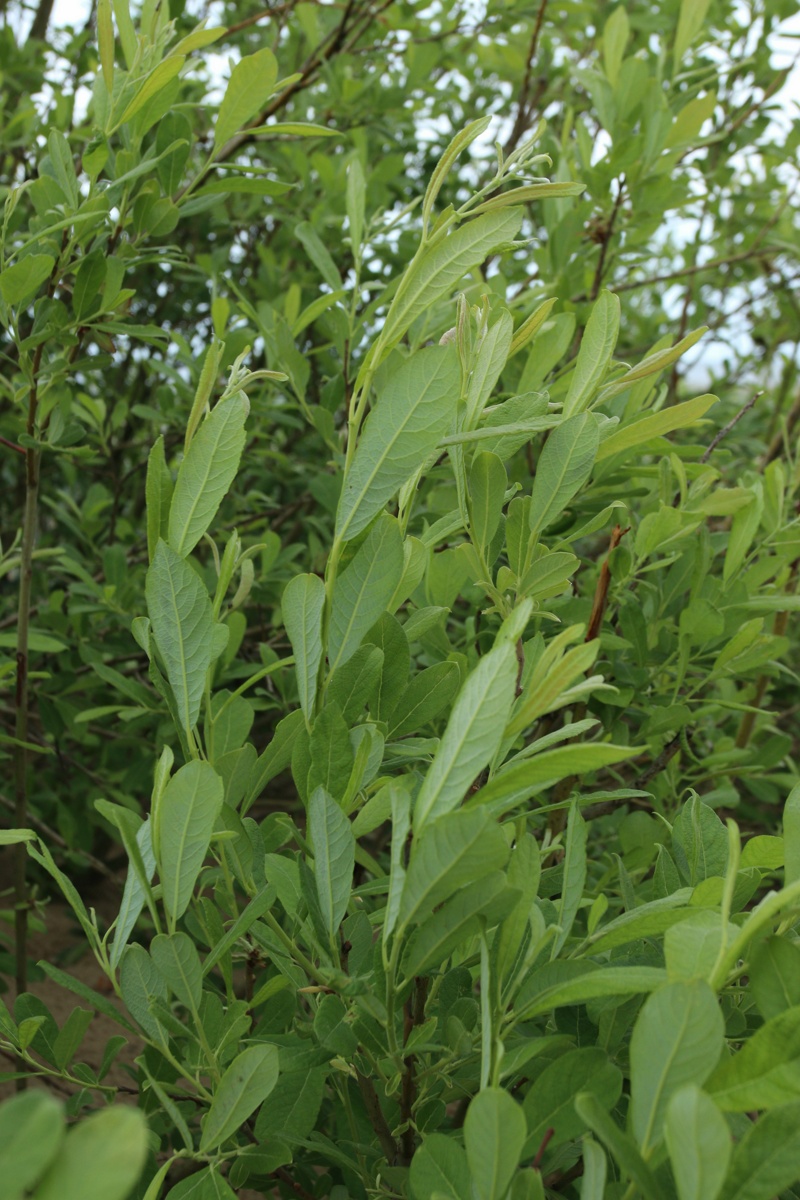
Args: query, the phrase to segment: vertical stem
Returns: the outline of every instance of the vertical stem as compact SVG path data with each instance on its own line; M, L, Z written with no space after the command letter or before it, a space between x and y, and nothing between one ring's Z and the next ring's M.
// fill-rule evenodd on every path
M27 746L29 739L29 634L32 588L32 565L37 525L40 452L29 446L25 451L25 499L22 531L16 651L15 730L16 745L14 751L15 800L14 811L15 823L18 828L25 828L28 817L29 757ZM26 873L27 854L24 842L14 847L13 872L15 904L15 969L17 995L27 990L27 953L28 907ZM41 343L34 355L26 428L27 435L35 436L38 401L38 377L43 348Z

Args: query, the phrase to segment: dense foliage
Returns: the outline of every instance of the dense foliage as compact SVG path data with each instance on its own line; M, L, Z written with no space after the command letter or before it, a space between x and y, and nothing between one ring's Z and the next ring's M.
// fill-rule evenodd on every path
M786 124L775 30L792 5L710 0L417 5L401 0L274 4L99 0L82 24L58 26L44 0L34 17L2 3L1 467L5 500L0 668L8 685L0 744L12 786L1 792L8 877L2 963L16 992L0 1010L6 1080L46 1082L0 1105L0 1193L11 1200L209 1200L237 1195L428 1200L759 1200L800 1195L800 798L795 752L798 519L798 133ZM73 908L106 990L93 989L55 962L29 963L28 928L57 894ZM112 924L82 899L89 882L128 864ZM97 1069L82 1061L81 1045L95 1011L119 1024ZM35 991L44 977L77 994L77 1007L61 1028ZM122 1099L107 1074L131 1041L141 1046Z

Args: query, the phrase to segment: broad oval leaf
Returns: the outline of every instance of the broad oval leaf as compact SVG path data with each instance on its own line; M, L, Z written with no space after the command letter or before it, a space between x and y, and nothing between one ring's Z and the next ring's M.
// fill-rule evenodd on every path
M278 1079L279 1059L277 1047L264 1043L248 1047L238 1055L225 1071L214 1093L212 1103L204 1122L200 1145L200 1153L207 1153L217 1148L236 1132L273 1090Z
M32 254L26 256L16 263L0 272L0 293L7 305L19 305L31 297L48 278L55 264L54 256L41 254Z
M490 1087L479 1092L470 1103L464 1123L465 1146L474 1192L478 1200L503 1200L518 1165L526 1138L526 1123L522 1109L505 1089Z
M20 1196L34 1185L48 1167L62 1143L65 1133L65 1121L62 1106L55 1098L40 1090L30 1090L19 1094L0 1105L0 1178L8 1196Z
M114 1105L106 1108L81 1121L70 1130L60 1151L34 1192L34 1200L84 1200L88 1197L101 1197L105 1200L125 1200L137 1182L145 1164L148 1150L148 1125L143 1113L139 1109L126 1105Z
M675 1092L667 1108L665 1124L665 1136L677 1188L679 1200L716 1200L725 1178L732 1149L731 1134L724 1117L712 1099L693 1083Z

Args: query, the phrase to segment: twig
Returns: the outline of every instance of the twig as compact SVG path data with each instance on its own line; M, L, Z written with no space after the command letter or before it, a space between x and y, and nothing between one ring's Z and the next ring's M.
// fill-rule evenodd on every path
M539 1170L542 1161L548 1145L554 1135L555 1131L554 1127L549 1127L545 1132L535 1157L531 1165L534 1170Z
M22 455L27 454L24 448L16 443L4 437L0 436L0 443Z
M668 282L689 277L698 273L715 269L722 266L734 265L757 257L768 257L777 253L773 248L752 248L738 254L712 260L702 264L696 264L671 272L638 280L622 283L617 285L609 284L609 290L619 293L630 291L664 282ZM571 297L570 303L579 303L589 299L589 294L584 292Z
M359 1071L357 1075L357 1081L368 1116L383 1152L389 1164L394 1165L398 1156L398 1149L381 1107L379 1098L372 1081L365 1076Z
M612 551L617 548L623 536L629 531L630 527L623 528L619 525L615 525L610 536L608 555L602 565L595 591L592 609L585 639L586 643L595 640L599 635L607 603L611 577L609 563L609 557Z
M620 210L625 187L624 177L619 180L617 194L608 223L604 226L599 258L589 298L593 301L597 299L602 283L608 249L613 236L616 220Z
M111 880L121 889L122 885L116 874L103 862L89 852L77 847L71 847L65 839L55 830L41 819L29 812L27 818L27 825L37 830L45 836L49 841L65 850L82 858L96 871ZM5 796L0 795L0 805L10 812L14 813L14 803Z
M784 437L790 436L800 418L800 393L799 391L786 418L786 427L774 436L760 465L762 470L778 457L784 446Z
M681 745L681 734L676 734L662 749L658 755L638 778L633 785L635 790L643 790L649 782L664 770L671 760L679 750Z
M721 429L717 433L700 459L700 463L707 463L709 460L714 450L725 437L730 433L749 410L753 408L757 400L763 395L763 390L756 393L747 401L733 418Z
M530 96L530 88L533 63L535 58L548 0L541 0L534 25L526 59L526 63L517 103L517 111L514 123L502 151L507 155L515 149L523 133L529 126L532 113L532 102Z

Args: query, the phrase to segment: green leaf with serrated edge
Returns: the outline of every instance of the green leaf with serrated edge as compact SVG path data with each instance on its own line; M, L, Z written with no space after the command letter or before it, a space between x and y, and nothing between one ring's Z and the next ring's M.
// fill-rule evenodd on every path
M32 1188L54 1159L63 1141L66 1129L62 1105L53 1097L38 1089L20 1093L0 1106L0 1175L6 1195L13 1197L21 1196Z
M654 438L658 437L693 424L702 418L717 401L717 396L705 395L662 410L657 413L639 419L613 433L601 443L597 453L597 461L599 462L613 455L638 447Z
M222 804L224 790L222 780L208 763L193 760L179 769L166 785L160 801L160 829L158 863L164 905L172 925L185 911L190 901L196 880L205 859L214 827Z
M335 534L345 542L357 536L415 472L453 424L460 387L460 368L455 348L437 346L420 351L407 360L389 379L381 391L359 437L358 447L345 479L337 511Z
M213 637L215 626L210 598L197 572L163 541L159 540L146 580L145 590L152 631L167 670L167 677L174 696L182 729L187 739L191 742L191 732L197 721L204 692L207 671L214 657Z
M55 260L51 255L32 254L23 258L15 264L0 272L0 293L6 304L13 306L21 304L33 296L50 275L55 264Z
M459 888L467 885L504 866L508 858L509 848L500 828L482 812L459 811L447 814L432 821L424 831L415 837L399 905L398 920L401 925L419 922L437 905Z
M325 585L317 575L301 574L293 578L284 590L281 601L281 609L285 626L294 654L299 698L302 710L309 722L313 713L319 672L323 654L322 623L325 600Z
M598 1138L604 1143L615 1159L625 1179L629 1179L635 1184L647 1200L665 1200L664 1195L651 1170L640 1154L633 1140L623 1132L594 1096L589 1093L581 1093L575 1100L575 1108L579 1116Z
M593 468L599 444L599 433L596 418L590 413L582 413L562 422L548 439L538 462L531 497L531 537L534 541L546 527L559 516L588 480Z
M473 459L469 474L469 486L468 490L471 532L474 541L484 550L488 549L500 521L508 482L505 468L501 460L497 455L487 452L479 452Z
M486 805L494 814L500 814L536 795L561 779L589 773L636 756L644 751L647 747L627 747L598 743L586 745L567 746L544 751L507 768L496 776L468 800L469 806Z
M521 1107L504 1089L489 1086L471 1100L464 1122L464 1143L474 1191L478 1200L503 1200L519 1162L526 1136L525 1118Z
M723 1188L719 1200L771 1200L800 1179L800 1102L794 1102L764 1114L750 1127L736 1147Z
M466 681L456 700L434 761L429 769L417 798L414 811L414 828L418 833L428 820L450 811L462 801L471 784L492 759L500 744L514 697L514 687L518 668L514 647L503 645L485 655Z
M250 404L240 391L218 404L199 427L180 466L169 510L168 541L171 548L183 558L194 548L208 528L236 474L246 439L245 426Z
M405 688L392 711L387 738L396 739L418 732L444 709L458 690L460 674L457 664L453 662L444 662L425 669L417 674Z
M468 221L464 226L428 247L420 254L401 281L386 317L382 338L383 343L388 349L398 342L411 324L422 312L428 310L443 296L451 293L467 271L483 261L489 253L513 239L519 231L522 220L522 210L511 208L495 213L488 213Z
M714 1101L694 1084L689 1084L674 1093L667 1108L664 1131L679 1200L716 1200L726 1175L732 1149L731 1133L725 1120Z
M464 1149L451 1138L439 1133L433 1133L427 1137L411 1159L410 1178L415 1200L435 1200L440 1197L450 1200L461 1200L470 1195L471 1186L469 1169Z
M652 967L608 967L579 973L573 978L562 980L557 979L543 987L538 977L545 972L536 972L523 986L515 1003L515 1011L519 1019L528 1019L562 1006L584 1003L588 1000L608 996L627 996L651 992L667 982L667 974L663 969ZM553 962L552 966L561 965Z
M273 92L278 76L278 66L274 55L269 49L265 48L240 60L233 69L218 113L214 131L214 148L218 148L257 114L262 109Z
M219 1147L236 1132L273 1090L278 1078L278 1050L274 1045L260 1044L251 1046L241 1052L227 1068L214 1092L212 1103L204 1122L200 1145L200 1153L207 1153Z
M643 1154L647 1155L661 1139L667 1106L673 1093L688 1083L702 1084L716 1065L723 1048L724 1023L717 999L707 982L697 981L669 983L650 996L643 1007L635 1024L631 1040L631 1127Z
M581 413L588 407L606 375L616 343L619 330L620 308L619 298L613 292L604 291L595 303L583 334L577 360L563 408L563 416L567 419Z
M569 810L565 841L565 854L562 890L558 906L558 924L560 929L553 943L551 958L555 959L568 938L581 903L586 876L586 854L587 826L581 814L577 800L573 800Z
M355 857L355 840L350 822L332 796L321 787L316 787L310 798L308 808L308 830L314 853L314 873L319 904L329 937L333 940L346 911L352 888Z
M59 1152L34 1191L34 1200L85 1200L89 1197L101 1197L105 1200L125 1200L137 1182L145 1165L148 1149L148 1126L142 1111L127 1105L114 1105L91 1115L71 1128Z
M347 661L358 648L366 635L384 611L399 581L404 566L403 543L398 524L394 519L384 516L379 518L351 562L337 579L333 591L328 646L328 656L331 673Z

